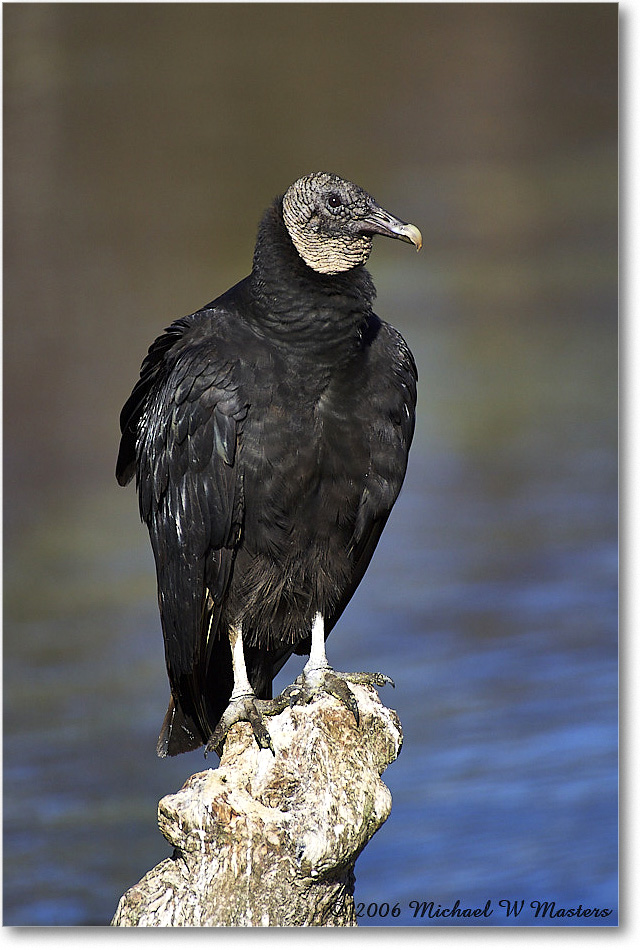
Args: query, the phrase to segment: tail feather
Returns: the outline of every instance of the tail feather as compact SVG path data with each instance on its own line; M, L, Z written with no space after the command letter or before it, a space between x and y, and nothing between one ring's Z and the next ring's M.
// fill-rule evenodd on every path
M199 748L205 741L199 727L191 717L185 715L173 696L171 696L157 744L157 753L159 757L173 756Z

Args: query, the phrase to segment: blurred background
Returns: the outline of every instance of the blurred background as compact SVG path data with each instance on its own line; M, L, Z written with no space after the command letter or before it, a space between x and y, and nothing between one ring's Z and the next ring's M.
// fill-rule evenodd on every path
M118 417L150 342L172 320L204 304L248 273L257 223L264 208L299 175L324 168L366 187L388 210L422 228L425 246L420 256L399 242L378 242L369 263L378 289L377 313L400 329L416 355L420 376L418 427L406 484L365 579L328 644L329 659L337 669L382 669L398 684L381 698L398 710L405 730L404 750L383 777L393 793L393 813L356 864L358 903L402 905L400 918L362 917L365 925L449 925L450 920L412 920L410 900L475 907L508 898L527 902L519 920L478 919L477 923L537 926L529 901L613 908L607 926L617 920L617 4L12 4L4 6L4 924L105 925L122 893L171 850L156 828L156 802L206 765L200 752L161 762L154 750L168 695L151 552L132 488L118 489L113 475L119 439ZM296 657L279 676L278 689L295 678L303 661Z

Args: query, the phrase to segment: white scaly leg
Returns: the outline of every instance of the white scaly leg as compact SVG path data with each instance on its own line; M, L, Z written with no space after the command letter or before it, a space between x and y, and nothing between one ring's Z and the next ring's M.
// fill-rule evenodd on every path
M229 638L232 655L232 662L234 682L232 694L230 698L230 702L234 702L238 699L255 695L248 678L245 662L242 635L242 627L240 626L232 626L229 631Z
M228 633L232 656L233 688L228 705L207 744L205 754L213 750L220 752L227 732L234 723L245 721L250 723L259 747L274 752L270 736L263 720L263 714L273 714L282 710L286 703L269 700L258 700L249 681L245 661L242 634L242 626L238 624L231 627Z
M380 673L337 673L330 666L327 660L325 646L325 627L323 615L319 611L314 616L311 632L311 647L308 661L301 674L281 695L292 705L311 702L322 693L327 693L335 697L353 714L358 726L359 714L356 698L347 684L351 682L365 685L382 686L388 684L395 685L390 678Z
M358 725L359 719L358 708L355 697L343 679L334 672L327 661L325 646L325 628L323 615L318 611L313 618L311 634L311 647L308 661L302 672L293 685L284 691L283 695L287 697L291 705L310 702L321 693L328 693L336 698L353 713Z
M321 613L317 613L314 617L311 634L311 648L309 659L304 668L304 673L307 675L315 670L322 670L329 669L325 648L325 641L324 620Z

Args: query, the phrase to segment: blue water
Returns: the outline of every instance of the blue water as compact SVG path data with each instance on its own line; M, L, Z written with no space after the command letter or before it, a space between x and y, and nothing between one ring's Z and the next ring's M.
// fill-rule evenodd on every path
M483 580L462 576L444 584L433 598L428 590L410 612L410 621L395 639L387 668L404 687L387 700L397 708L405 728L405 749L385 777L394 796L392 817L358 863L357 898L366 905L398 902L402 912L396 923L427 925L469 925L552 924L529 911L531 901L555 901L557 907L610 908L610 916L582 923L613 925L617 919L617 748L616 550L615 543L597 539L590 552L568 541L553 551L502 552L505 573ZM412 900L450 907L458 898L462 907L477 908L492 902L494 916L478 920L412 919ZM519 919L507 918L498 901L526 900ZM379 618L370 616L383 646L390 635L391 617ZM478 523L477 528L493 532L491 508ZM413 519L411 505L402 508L411 536ZM569 522L582 518L581 511L567 516ZM360 923L393 923L365 918ZM386 585L383 564L379 583ZM577 924L572 918L554 923Z
M5 121L4 426L4 924L9 925L106 925L124 891L171 851L156 827L156 803L206 764L199 752L160 762L154 750L168 695L151 554L132 491L115 486L118 416L148 345L163 326L214 297L248 272L256 221L269 200L299 175L324 167L358 180L388 208L422 227L423 252L381 239L370 258L379 314L400 328L416 356L420 377L417 431L406 483L367 575L327 646L337 670L381 669L397 683L380 697L399 712L405 735L403 751L382 776L394 795L391 816L356 862L356 896L365 926L611 926L617 922L617 470L618 12L616 4L347 4L339 26L332 4L6 4L3 11ZM531 902L611 910L607 917L536 917ZM295 657L280 674L277 688L294 679L304 660ZM454 907L486 916L428 916ZM508 917L502 900L523 910Z

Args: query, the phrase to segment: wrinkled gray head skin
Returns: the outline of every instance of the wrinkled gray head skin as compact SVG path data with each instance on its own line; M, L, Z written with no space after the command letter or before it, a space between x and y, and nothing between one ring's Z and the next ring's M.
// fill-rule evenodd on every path
M283 198L283 218L293 243L304 262L312 269L323 274L337 274L351 269L366 262L371 251L373 235L377 233L413 243L420 250L422 243L421 234L417 228L398 219L381 208L369 194L356 185L333 174L318 172L300 178L290 186Z

